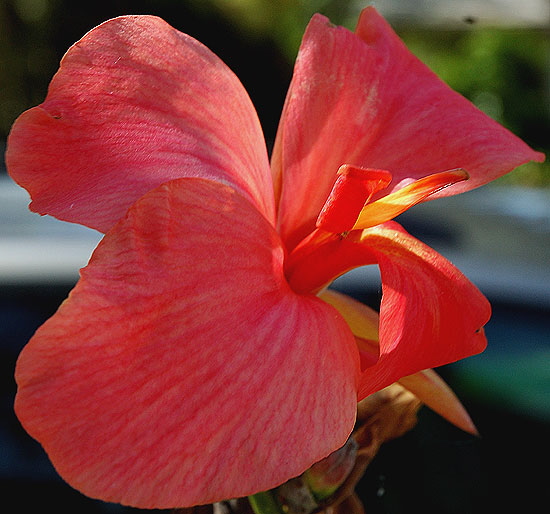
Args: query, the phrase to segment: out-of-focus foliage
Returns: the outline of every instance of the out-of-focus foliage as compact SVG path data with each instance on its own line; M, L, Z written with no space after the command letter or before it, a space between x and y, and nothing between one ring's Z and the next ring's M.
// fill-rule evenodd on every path
M349 0L208 0L190 0L200 9L217 11L230 19L244 31L257 37L270 37L289 59L294 59L305 28L311 17L314 13L321 13L330 18L333 23L339 25L348 25L356 21L356 16L359 10L355 1ZM369 2L365 1L365 6Z
M23 110L43 100L45 91L44 85L46 73L50 73L55 64L56 58L50 38L52 29L51 25L52 1L46 0L0 0L0 139L4 139L15 117Z
M461 31L432 31L404 28L399 32L409 48L447 83L469 99L482 110L518 135L535 148L550 155L550 42L548 33L540 30L504 29L473 26ZM535 186L550 185L550 161L541 165L537 163L524 165L514 173L502 178L501 182L512 182Z
M63 52L86 31L107 18L119 15L144 13L160 15L177 28L198 38L224 59L242 79L258 109L268 137L272 139L293 64L304 29L313 13L321 12L334 22L352 29L361 6L370 3L353 0L111 0L107 2L71 2L67 0L0 0L0 141L5 138L15 117L25 109L42 101L49 81ZM537 149L550 155L550 44L548 31L537 29L503 29L464 24L462 29L447 30L404 25L394 27L410 48L447 83ZM542 164L528 164L500 180L535 186L550 186L550 162Z

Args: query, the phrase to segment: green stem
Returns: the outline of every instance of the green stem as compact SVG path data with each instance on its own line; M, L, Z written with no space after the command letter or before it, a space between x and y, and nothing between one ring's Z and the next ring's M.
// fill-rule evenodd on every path
M284 511L282 509L273 492L269 491L265 491L252 495L248 497L249 502L255 514L284 514Z

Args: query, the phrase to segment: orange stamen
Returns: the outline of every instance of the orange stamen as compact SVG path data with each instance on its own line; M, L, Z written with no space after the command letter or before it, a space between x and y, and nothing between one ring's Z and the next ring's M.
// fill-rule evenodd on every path
M460 169L456 169L432 174L421 179L415 181L396 191L373 202L365 204L356 220L353 229L364 229L378 225L394 218L408 209L424 200L429 196L451 185L469 178L468 173L464 170Z

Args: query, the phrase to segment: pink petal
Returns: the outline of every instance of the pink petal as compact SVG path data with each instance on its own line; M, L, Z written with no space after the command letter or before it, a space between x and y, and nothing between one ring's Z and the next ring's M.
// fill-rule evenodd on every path
M278 235L252 204L230 187L202 179L185 178L168 183L146 194L102 240L72 293L53 318L41 327L19 357L16 375L19 388L16 403L17 414L28 432L42 443L60 474L72 485L90 496L143 508L183 507L241 496L269 489L300 473L344 443L355 423L358 356L351 330L333 308L314 296L298 296L290 290L282 274L283 249Z
M362 373L359 398L364 397L404 377L425 369L440 366L483 351L486 345L483 327L490 318L490 305L478 289L449 262L440 255L404 231L397 223L390 223L365 230L360 238L360 244L365 246L365 251L374 255L380 267L383 293L380 314L380 357L377 363Z
M247 196L267 218L272 220L274 211L272 185L263 134L253 106L241 83L220 59L193 38L179 32L160 19L150 16L125 16L106 22L91 31L72 47L63 58L60 69L53 79L45 103L26 112L16 121L8 141L7 168L12 177L30 192L33 200L31 210L106 231L121 217L135 200L158 185L174 178L193 176L213 179L228 183Z
M468 413L452 390L433 369L425 369L414 374L400 378L399 383L413 393L425 404L440 415L456 426L472 434L477 435L477 431ZM379 314L366 305L346 295L333 290L327 290L318 295L319 297L337 309L348 324L356 338L361 358L362 370L377 363L379 356Z
M349 270L362 265L379 264L383 293L380 312L380 347L379 358L374 366L363 368L358 400L404 377L425 369L443 365L482 351L486 344L483 327L490 317L490 305L477 288L449 262L436 252L408 234L395 221L363 230L355 230L344 236L317 230L291 253L284 270L294 291L319 292L334 279ZM373 339L370 335L357 334L364 339ZM369 349L368 345L359 349L363 353Z
M374 8L368 7L362 12L356 35L341 27L333 27L324 16L316 15L310 22L300 50L278 133L272 164L279 204L279 221L284 241L290 249L314 229L316 218L329 194L339 167L345 163L359 167L389 170L394 178L390 190L396 189L413 180L444 170L463 168L470 174L471 179L452 186L433 196L449 195L474 188L495 178L530 160L543 160L543 155L533 151L520 140L481 112L461 96L454 92L408 51L401 41Z

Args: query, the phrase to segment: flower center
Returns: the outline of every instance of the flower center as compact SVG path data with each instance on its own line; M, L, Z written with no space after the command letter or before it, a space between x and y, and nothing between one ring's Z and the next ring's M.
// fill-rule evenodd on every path
M285 272L287 279L293 290L299 293L309 293L316 294L340 275L358 266L376 263L376 258L360 241L361 231L389 221L409 208L444 188L468 178L467 172L461 169L456 169L432 174L414 181L395 191L372 201L373 196L389 186L392 179L391 173L385 170L365 168L349 165L342 165L339 170L335 183L317 219L317 228L290 253L285 264Z

